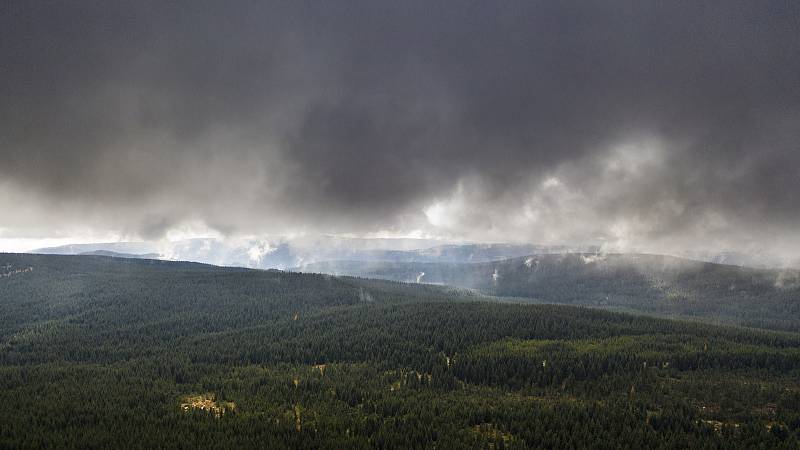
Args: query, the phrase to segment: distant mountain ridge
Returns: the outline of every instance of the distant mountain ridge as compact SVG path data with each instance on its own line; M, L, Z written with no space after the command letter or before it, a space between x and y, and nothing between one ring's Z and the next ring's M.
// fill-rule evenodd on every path
M97 250L80 253L78 255L88 256L106 256L120 258L147 259L159 259L160 255L156 253L135 254L115 252L106 250Z
M189 239L171 242L127 242L67 245L33 250L29 253L44 254L77 255L86 253L103 252L138 255L143 254L166 260L178 260L199 262L223 266L234 266L265 269L272 268L283 269L314 261L345 258L352 259L364 259L385 258L387 254L398 251L430 247L442 243L438 241L415 239L367 239L341 238L323 236L315 237L232 240L208 238Z
M129 242L90 244L79 244L37 249L30 253L45 254L78 255L87 253L106 252L115 254L146 255L160 259L192 261L225 266L235 266L266 269L270 268L285 269L332 260L419 262L484 262L542 253L562 253L572 251L597 251L595 246L572 247L563 245L548 246L543 245L491 244L443 244L439 241L419 239L365 239L324 237L264 240L222 240L208 238L156 243L142 242Z
M224 266L234 266L265 269L272 268L280 269L301 268L327 261L366 261L432 263L474 263L500 260L540 254L601 253L600 245L552 245L485 243L456 243L427 239L369 239L328 236L304 236L300 237L278 237L262 239L228 239L202 238L168 242L125 242L69 245L32 250L30 253L75 255L100 251L136 255L146 254L159 259L192 261ZM675 256L702 261L757 268L773 268L800 267L800 261L783 260L766 254L749 254L733 252L688 251Z
M60 246L35 249L26 253L40 254L73 255L88 254L94 252L109 252L123 254L134 254L157 253L156 248L153 244L144 242L110 242L112 243L80 244L72 244Z

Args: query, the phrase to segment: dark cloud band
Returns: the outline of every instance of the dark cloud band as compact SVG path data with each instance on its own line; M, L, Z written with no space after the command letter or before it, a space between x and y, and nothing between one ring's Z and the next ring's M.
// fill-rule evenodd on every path
M52 223L93 216L95 225L154 238L181 221L198 220L227 233L298 229L354 233L430 226L456 235L511 240L611 238L621 222L644 241L674 235L689 240L713 231L747 236L756 228L788 233L800 222L800 82L800 8L792 2L649 2L640 0L611 2L358 2L45 2L9 1L0 6L0 178L40 202L70 203L68 211L49 209ZM423 213L433 206L451 218L437 226ZM557 177L559 189L542 188L547 177ZM1 225L25 225L19 218ZM511 215L518 223L503 223Z

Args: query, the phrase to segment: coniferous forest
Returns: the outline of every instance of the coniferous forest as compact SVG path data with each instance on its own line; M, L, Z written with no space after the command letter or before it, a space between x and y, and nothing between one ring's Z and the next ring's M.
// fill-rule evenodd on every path
M794 449L800 447L800 334L645 317L574 306L515 303L450 287L309 274L227 268L190 263L104 257L0 254L0 448L493 448L759 448Z
M474 263L454 263L371 261L330 261L306 264L301 271L457 286L477 290L487 295L517 297L527 301L577 305L672 318L697 319L711 322L800 333L800 269L761 269L703 262L662 255L636 254L561 253L557 254L542 254Z

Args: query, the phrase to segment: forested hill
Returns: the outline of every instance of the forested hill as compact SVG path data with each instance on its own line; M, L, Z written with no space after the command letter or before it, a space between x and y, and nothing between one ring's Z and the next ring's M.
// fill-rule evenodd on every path
M193 329L211 332L256 325L268 320L290 319L297 315L308 314L324 308L379 301L409 301L421 296L428 300L452 300L455 296L454 289L431 286L412 288L384 281L351 280L323 275L314 275L214 266L199 263L120 258L105 256L77 256L14 254L0 254L0 296L3 300L3 313L0 317L0 337L33 326L46 328L51 335L78 329L112 331L117 334L122 330L157 324L169 335Z
M698 319L780 330L800 331L800 272L793 270L763 270L701 262L666 256L637 254L550 254L471 264L372 262L336 261L305 266L304 271L456 286L475 289L490 295L524 297L544 302L612 308L644 313Z
M0 448L324 448L328 449L455 448L761 448L796 449L800 443L800 335L657 319L568 306L508 304L449 287L112 257L0 254Z

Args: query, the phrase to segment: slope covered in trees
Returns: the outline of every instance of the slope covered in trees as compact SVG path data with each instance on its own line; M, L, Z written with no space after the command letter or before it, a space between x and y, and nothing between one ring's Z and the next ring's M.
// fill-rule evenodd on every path
M701 262L659 255L615 254L604 255L586 254L550 254L471 264L462 264L357 262L349 261L321 263L304 267L306 271L394 280L398 281L443 284L475 289L488 295L522 297L544 302L600 307L666 316L687 318L788 331L800 331L800 272L791 270L775 270L755 269Z
M500 303L482 295L440 286L119 258L0 254L0 447L241 448L556 448L592 446L598 448L797 448L800 436L800 335L649 318L568 306Z

